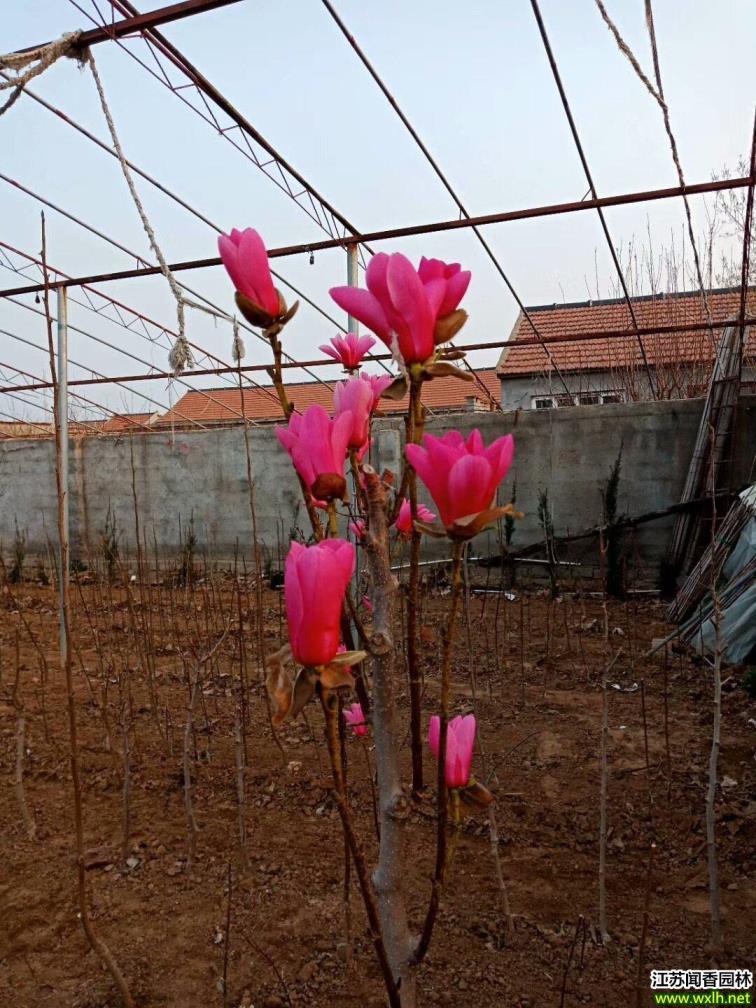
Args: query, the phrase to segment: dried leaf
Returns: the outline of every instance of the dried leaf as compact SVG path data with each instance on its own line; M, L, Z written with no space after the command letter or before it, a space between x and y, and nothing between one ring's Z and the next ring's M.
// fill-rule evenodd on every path
M471 383L474 379L473 373L465 372L456 367L452 364L445 361L438 361L423 368L423 375L431 380L440 377L454 377Z
M485 809L495 800L493 794L483 785L472 777L465 788L459 789L458 793L462 803L471 811L467 814L474 814Z
M266 681L266 688L271 699L273 711L272 720L274 725L280 725L289 713L292 704L293 692L293 674L286 666L292 659L291 649L288 644L265 659Z
M340 667L334 664L329 664L321 668L319 677L322 688L329 690L343 687L354 688L354 678L349 667Z
M414 522L414 526L418 531L426 533L434 537L439 538L445 537L447 533L445 527L439 523L430 523L417 519Z
M294 316L298 310L300 302L298 300L293 303L290 309L284 311L282 316L280 320L281 325L286 325Z
M438 360L445 360L447 361L464 359L466 355L464 350L454 348L442 351L438 355Z
M401 375L394 380L381 394L381 398L395 401L399 401L405 397L408 393L408 384L405 377Z
M350 666L364 661L367 656L367 652L363 650L352 650L338 653L329 664L333 666Z
M418 636L423 643L428 646L436 646L439 641L439 636L438 632L425 625L420 625L418 632Z
M272 325L275 320L271 315L241 292L235 291L235 300L240 312L249 323L254 326L262 329L266 329Z
M458 519L452 526L447 529L448 534L451 538L464 540L471 539L481 531L494 523L506 515L510 515L514 513L513 505L509 504L503 507L495 507L479 513Z
M318 674L311 668L304 667L300 669L293 686L293 694L289 714L291 718L296 717L302 710L313 696L318 679Z
M437 320L434 335L434 341L437 346L449 341L459 332L466 322L468 317L467 312L462 309L458 309Z
M341 475L336 473L320 473L310 488L313 496L316 500L327 501L338 499L344 500L347 490L347 486L345 478Z

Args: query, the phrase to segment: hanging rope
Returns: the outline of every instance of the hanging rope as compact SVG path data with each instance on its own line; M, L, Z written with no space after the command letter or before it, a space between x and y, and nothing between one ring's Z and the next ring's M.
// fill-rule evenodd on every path
M235 316L233 319L233 339L231 353L232 360L237 364L241 363L245 356L246 352L245 344L241 335L238 321Z
M0 82L0 91L14 89L0 110L0 116L13 105L29 82L41 74L62 57L70 57L81 58L81 52L77 47L81 32L65 33L57 40L22 53L12 53L0 56L0 70L9 72L14 76L6 76L6 80Z
M656 82L656 88L641 67L637 58L608 14L602 0L595 0L596 4L601 16L614 38L619 49L628 60L639 78L661 109L665 128L678 178L681 188L685 188L685 180L675 137L672 131L669 110L663 91L651 0L645 0L646 25L651 48ZM684 204L688 229L700 291L703 301L710 334L713 342L713 322L705 286L693 228L691 210L687 195L683 192L682 197Z
M195 363L193 355L185 334L185 308L187 303L158 243L155 233L137 191L117 134L113 118L106 99L102 82L98 72L94 58L90 50L86 58L94 79L101 106L110 134L113 146L117 156L132 199L139 215L153 253L176 301L178 335L168 357L169 365L176 375L180 374L184 369L192 367Z

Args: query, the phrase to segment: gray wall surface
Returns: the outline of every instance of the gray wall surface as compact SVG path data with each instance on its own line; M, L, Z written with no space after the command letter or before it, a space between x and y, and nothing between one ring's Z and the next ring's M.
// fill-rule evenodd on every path
M426 432L439 434L456 427L466 433L478 426L486 442L510 432L516 440L515 463L500 492L500 502L509 501L513 480L517 481L517 507L526 514L518 524L512 546L519 548L542 538L537 516L538 492L548 488L557 535L577 532L596 524L600 517L600 490L621 447L623 451L620 509L629 516L660 509L679 501L700 418L703 400L592 406L504 413L468 413L432 418ZM161 550L174 551L180 547L179 520L184 528L192 515L199 550L221 559L232 557L236 541L249 556L252 540L243 429L229 428L208 431L165 432L127 438L93 437L71 439L70 509L74 553L84 559L97 554L109 508L115 516L123 549L135 544L130 450L133 444L135 480L141 526L151 550L154 536ZM46 440L10 440L0 444L0 540L7 555L14 536L14 519L28 535L28 552L44 551L56 537L54 443ZM285 542L292 526L309 527L288 456L278 444L272 426L250 430L259 542L275 557L279 537ZM747 483L756 444L756 396L741 399L733 458L732 485ZM374 427L373 465L399 470L404 424L399 420L379 420ZM640 526L635 543L641 561L656 564L666 549L672 519ZM496 534L484 533L473 549L496 551ZM449 544L442 540L427 543L427 555L445 555ZM421 487L421 501L433 505Z
M543 373L536 375L526 375L519 377L507 377L501 381L501 402L503 410L531 409L533 396L552 395L556 396L564 394L564 388L556 373ZM609 370L599 371L586 371L580 372L567 372L564 376L570 392L573 396L583 392L622 390L624 385L615 372ZM647 383L643 382L643 388L647 389Z

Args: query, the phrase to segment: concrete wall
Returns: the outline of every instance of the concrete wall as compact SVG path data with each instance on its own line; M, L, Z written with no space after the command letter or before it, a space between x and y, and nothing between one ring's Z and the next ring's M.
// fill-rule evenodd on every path
M509 413L463 414L433 418L427 432L438 434L455 427L465 432L479 426L486 441L506 433L515 433L516 462L500 493L501 502L509 500L513 480L517 480L517 505L526 515L518 525L513 546L520 547L542 538L537 518L538 491L548 488L557 534L577 532L597 523L600 513L600 489L622 445L621 510L633 516L677 502L686 474L702 410L702 400L624 404ZM243 430L231 429L144 435L132 438L81 438L71 441L71 522L76 551L83 557L96 552L109 507L115 515L123 544L135 543L130 452L132 442L140 520L150 546L154 535L161 550L180 548L179 519L184 527L192 515L199 547L220 558L231 557L237 540L248 553L252 542ZM14 534L14 517L27 532L30 551L45 550L48 538L55 541L54 445L47 440L0 442L0 538L7 553ZM279 446L271 427L252 429L250 436L257 505L258 537L272 556L293 525L307 529L307 520L287 456ZM747 482L756 444L756 397L741 399L732 475L734 484ZM403 423L385 419L375 424L373 457L376 467L399 469ZM640 527L636 541L640 558L654 565L666 549L671 519ZM496 534L484 533L474 548L496 550ZM445 554L446 541L433 541L428 551Z

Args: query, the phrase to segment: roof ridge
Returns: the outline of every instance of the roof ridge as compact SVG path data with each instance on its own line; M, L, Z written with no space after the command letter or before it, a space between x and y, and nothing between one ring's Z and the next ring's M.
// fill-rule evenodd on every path
M625 304L627 300L623 297L603 299L590 299L585 301L554 303L529 306L525 307L528 313L554 310L586 308L608 305ZM690 290L692 291L660 292L654 294L634 295L630 297L630 302L642 302L656 300L663 301L674 299L701 297L701 290ZM741 285L736 286L710 289L705 292L707 296L740 293ZM747 291L756 291L756 285L749 285Z
M183 394L181 398L183 399L192 394L222 393L233 393L238 396L239 390L238 386L227 385L219 387L212 387L194 388ZM295 386L302 387L327 386L330 390L332 384L346 379L342 377L335 379L326 379L303 381L298 381L287 383L287 387ZM255 394L265 390L275 390L275 384L266 384L258 383L253 386L246 386L244 390L245 394ZM496 373L496 364L485 367L471 368L473 372L477 374L488 372ZM187 372L187 377L191 377L191 372Z

